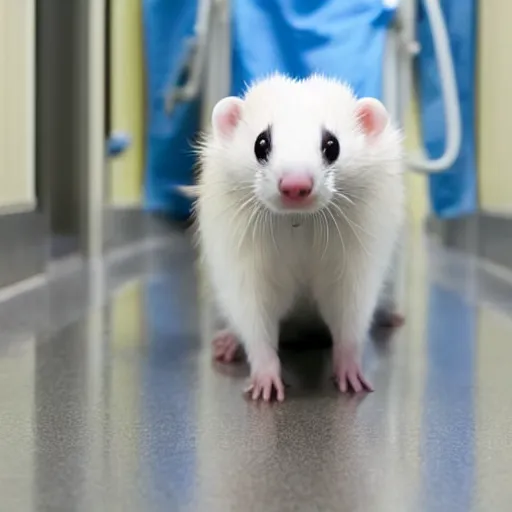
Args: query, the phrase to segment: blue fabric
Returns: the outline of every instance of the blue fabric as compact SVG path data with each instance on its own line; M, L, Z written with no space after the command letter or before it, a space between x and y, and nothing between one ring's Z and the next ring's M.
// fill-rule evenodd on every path
M180 72L185 56L187 39L192 36L197 10L197 2L193 0L144 0L143 7L144 31L147 74L147 156L145 178L145 205L148 210L166 211L175 218L186 218L190 211L190 201L173 191L176 184L191 184L193 180L192 170L195 160L190 144L199 129L199 101L178 104L170 117L165 111L165 93L172 84L176 85L181 81Z
M456 75L461 108L462 124L462 141L460 155L450 169L443 173L429 178L431 203L434 213L442 218L452 218L473 213L477 207L477 180L475 156L474 114L475 96L476 16L477 0L440 0L445 19L450 40ZM418 38L422 48L418 60L419 95L422 135L427 155L431 158L440 157L444 151L445 143L444 112L440 86L440 82L433 45L430 27L421 1L418 24Z
M322 72L348 82L360 96L382 97L382 66L386 27L395 12L383 6L382 0L233 0L233 23L232 27L233 51L233 80L232 93L238 95L244 92L247 83L276 71L282 72L297 78L303 78L314 72Z
M115 157L120 155L124 153L128 149L131 144L131 138L128 134L122 133L113 133L107 141L106 148L107 152L107 156L111 157Z
M382 67L386 28L395 12L383 6L382 0L233 0L232 9L233 73L232 92L237 95L242 94L246 84L278 70L299 79L317 71L347 81L359 96L382 97ZM164 109L164 93L170 83L177 83L186 38L192 34L198 4L190 0L144 0L144 16L148 80L148 146L145 191L145 201L147 209L168 211L175 217L185 217L189 214L190 202L173 191L176 184L192 183L194 159L189 145L199 126L199 106L197 102L179 105L169 119Z

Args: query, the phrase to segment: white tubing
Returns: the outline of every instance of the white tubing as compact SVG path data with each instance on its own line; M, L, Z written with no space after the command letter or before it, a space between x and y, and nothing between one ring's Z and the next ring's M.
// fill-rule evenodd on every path
M461 140L461 121L460 106L450 45L446 27L440 5L438 0L423 0L424 5L430 24L432 34L434 49L437 61L444 107L444 120L446 128L446 144L444 154L436 159L427 159L420 156L416 157L409 157L407 163L413 171L425 173L436 173L445 170L451 166L459 155ZM412 69L411 62L406 63L408 68L407 72L410 76Z
M188 69L188 81L183 85L178 87L173 83L165 95L165 107L167 114L171 113L178 102L188 102L197 98L201 90L205 60L208 48L208 41L210 26L211 15L214 7L212 0L200 0L198 5L193 37L188 42L188 54L182 68L183 70ZM222 2L218 0L214 3L218 6Z

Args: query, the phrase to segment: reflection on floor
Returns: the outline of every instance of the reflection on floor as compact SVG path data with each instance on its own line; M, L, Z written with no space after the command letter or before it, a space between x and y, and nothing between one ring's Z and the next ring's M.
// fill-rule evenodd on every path
M338 396L329 380L329 353L321 350L284 355L289 387L287 401L280 406L245 402L240 393L248 371L243 364L232 368L213 366L207 341L201 341L204 307L199 307L191 252L185 238L177 235L168 246L135 255L83 273L63 275L50 286L0 305L0 509L11 512L45 511L135 511L309 511L509 511L512 494L512 372L512 286L472 261L421 242L413 242L407 258L404 302L407 324L389 343L369 344L365 364L377 390L363 400Z

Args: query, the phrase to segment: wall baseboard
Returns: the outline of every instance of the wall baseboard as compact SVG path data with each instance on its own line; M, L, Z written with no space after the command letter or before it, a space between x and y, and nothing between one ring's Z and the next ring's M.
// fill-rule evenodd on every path
M147 212L138 207L119 208L111 207L106 209L105 214L105 233L104 248L105 252L109 252L115 249L138 242L153 238L159 237L169 233L171 228L174 224L164 215Z
M39 211L0 214L0 239L2 244L0 250L0 303L14 296L37 287L59 275L78 272L92 262L78 251L64 258L52 258L50 249L51 237L49 233L48 219ZM108 261L125 258L139 251L151 250L172 242L177 233L182 233L187 224L173 222L164 215L146 212L136 207L105 210L105 233L109 233L104 243L102 259Z
M426 227L428 233L436 237L445 246L459 250L489 261L512 270L512 214L480 212L473 215L457 219L443 220L431 217L427 220Z
M45 272L49 251L49 247L47 235L48 231L45 216L38 210L27 212L22 212L0 215L0 287L5 287L32 278Z

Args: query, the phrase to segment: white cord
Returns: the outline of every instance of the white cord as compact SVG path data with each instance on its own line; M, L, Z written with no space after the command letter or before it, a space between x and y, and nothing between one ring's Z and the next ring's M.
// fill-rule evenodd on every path
M198 5L194 34L193 38L188 41L189 46L187 58L182 67L189 70L187 82L184 85L176 87L173 83L165 94L165 109L168 114L172 112L175 106L179 102L187 102L197 98L201 91L202 81L202 76L207 49L210 24L212 12L215 6L221 6L222 2L218 0L215 3L210 0L201 0Z
M407 163L412 170L425 173L436 173L445 170L451 166L458 157L461 143L461 116L457 85L448 35L440 5L438 0L423 0L424 5L430 24L440 80L444 110L444 118L446 129L446 145L444 153L441 157L434 159L427 159L420 156L409 158ZM410 61L407 65L409 74L413 71Z

